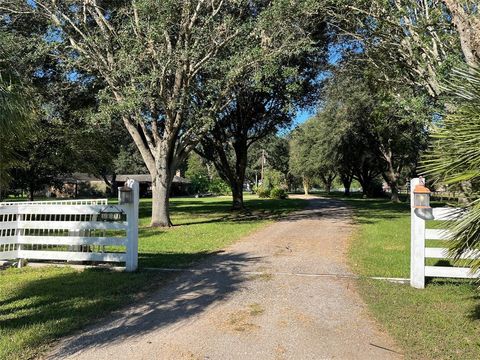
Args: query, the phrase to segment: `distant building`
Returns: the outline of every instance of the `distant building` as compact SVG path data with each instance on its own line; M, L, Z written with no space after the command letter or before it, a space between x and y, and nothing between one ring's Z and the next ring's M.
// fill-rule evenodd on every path
M132 179L138 181L140 185L140 192L141 196L149 197L152 193L152 182L150 174L128 174L126 175L117 175L116 180L117 186L123 186L128 179ZM173 181L172 180L171 196L180 196L189 194L190 180L184 178L178 175L175 175Z
M152 193L152 182L150 174L120 174L115 176L109 175L104 179L96 176L84 173L74 173L72 176L61 179L63 183L62 189L50 188L46 191L46 196L60 197L61 198L66 197L105 196L107 192L107 181L110 183L114 182L113 187L122 187L128 179L133 179L138 181L140 186L140 195L144 197L150 197ZM174 196L188 195L191 181L180 176L175 175L172 184L171 195Z

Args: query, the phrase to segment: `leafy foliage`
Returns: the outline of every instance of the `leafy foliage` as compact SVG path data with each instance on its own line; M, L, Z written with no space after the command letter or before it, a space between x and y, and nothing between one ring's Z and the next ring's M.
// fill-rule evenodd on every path
M305 188L308 188L314 179L320 179L325 187L329 190L336 175L333 159L328 156L323 140L326 134L321 132L321 123L313 118L300 126L292 133L290 145L291 152L290 163L290 171L295 175L303 178Z
M17 22L26 17L47 19L54 49L49 55L75 72L102 83L100 108L107 118L117 119L123 124L134 141L153 179L153 197L152 226L170 226L168 201L171 183L176 169L185 161L189 153L212 126L218 113L222 112L234 100L235 87L241 80L255 74L256 69L274 69L279 60L301 52L312 44L307 30L298 25L297 18L310 19L320 13L317 1L256 1L238 0L232 2L191 0L183 1L170 0L166 1L138 0L129 2L96 0L86 2L78 0L58 1L36 0L33 7L30 2L14 2L8 4L11 9L10 18Z
M465 216L461 221L451 223L450 227L455 239L451 249L453 255L458 259L463 254L473 249L480 249L480 105L480 71L473 69L457 71L456 80L451 83L449 89L455 94L457 101L456 107L453 112L446 115L436 126L433 133L433 145L424 162L427 173L433 176L437 182L461 188L466 197L468 202L465 206L467 211ZM480 269L480 258L476 257L470 264L475 270Z
M392 191L392 200L398 201L398 187L406 182L406 178L415 170L421 151L426 148L428 124L433 116L433 108L428 98L416 93L408 86L387 84L378 79L379 70L365 66L362 55L358 55L339 65L325 88L323 105L316 116L316 138L318 142L316 159L326 159L339 174L347 189L353 178L360 182L365 195L373 196L376 191L374 181L380 174ZM309 150L311 145L303 145ZM309 134L315 130L308 130Z
M286 189L278 188L280 187L275 187L270 191L270 195L269 197L273 199L286 199L288 196L285 190Z
M29 135L33 131L34 117L34 105L30 97L31 90L23 81L19 73L14 71L14 63L18 48L13 37L1 30L0 31L0 47L3 52L3 59L0 59L0 199L11 180L10 173L11 169L19 165L19 157L18 150L21 149Z
M259 185L255 190L259 198L269 198L271 190L268 188L262 185Z
M459 37L454 28L451 15L445 7L446 1L388 0L361 0L353 2L346 0L331 2L335 9L332 13L332 22L339 35L339 43L348 44L347 49L352 49L351 53L362 52L365 56L364 61L375 68L380 70L377 75L379 79L395 86L400 84L407 85L414 89L420 89L435 99L441 94L442 90L440 85L448 75L454 65L460 63L462 55Z

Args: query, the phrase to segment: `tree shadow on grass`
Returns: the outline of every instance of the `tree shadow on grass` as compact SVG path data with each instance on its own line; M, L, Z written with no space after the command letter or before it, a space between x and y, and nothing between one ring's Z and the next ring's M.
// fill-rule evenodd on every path
M139 264L141 268L167 268L182 269L190 267L209 256L221 253L223 251L198 251L200 252L188 253L139 253Z
M201 199L189 198L188 201L184 201L178 202L172 201L170 208L171 212L174 217L173 221L175 226L202 224L226 221L251 221L267 219L276 219L295 210L301 209L308 203L303 199L287 199L283 200L265 199L249 199L245 201L246 207L245 211L240 211L232 210L231 199L226 199L210 200L206 202ZM140 218L149 218L151 215L151 202L140 202L139 213ZM190 219L201 218L209 218L196 221L190 221Z
M469 316L471 320L480 320L480 295L478 292L478 280L475 285L476 289L476 294L471 298L475 301L475 305L471 312L470 312ZM473 288L473 283L472 286Z
M238 212L230 212L225 215L205 220L193 221L180 221L173 226L183 226L223 222L244 222L270 220L275 220L298 221L308 219L314 219L319 217L331 219L338 219L343 220L350 215L349 209L344 202L336 199L316 198L313 199L296 201L296 199L288 200L271 200L271 203L266 200L252 200L248 202L250 206L246 211ZM289 205L288 201L293 201Z
M387 219L392 220L407 216L409 215L409 205L406 203L393 203L386 199L372 199L350 198L348 199L343 199L346 203L353 208L356 214L355 221L356 224L373 224Z
M10 282L16 282L8 286L8 291L0 295L0 327L4 340L0 339L0 358L33 357L40 347L52 340L71 332L133 300L137 293L153 285L157 286L164 279L159 276L151 276L151 285L146 275L141 273L130 274L92 269L80 272L67 268L47 268L37 269L27 268L2 274L1 281ZM20 343L14 346L5 346L7 337Z
M63 358L84 349L101 347L139 336L161 328L176 325L201 313L214 303L224 300L241 288L248 275L242 274L242 270L248 263L259 260L244 253L225 254L221 253L207 259L193 271L188 271L177 274L174 281L170 281L162 287L166 275L145 271L131 274L89 270L82 272L68 272L27 282L11 296L0 302L0 326L6 333L37 324L52 324L48 332L40 335L41 341L54 339L71 332L111 312L126 302L133 300L138 293L149 286L159 289L136 304L113 314L100 323L75 336L63 340L54 353L54 357ZM14 316L2 319L2 315L15 310L15 304L23 309Z

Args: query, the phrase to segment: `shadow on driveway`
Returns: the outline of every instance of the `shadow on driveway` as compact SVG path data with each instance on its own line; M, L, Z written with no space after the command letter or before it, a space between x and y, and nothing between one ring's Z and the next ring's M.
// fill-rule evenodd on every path
M167 285L161 288L147 299L126 309L115 313L105 321L81 333L62 340L56 350L49 358L57 360L89 348L98 348L130 338L134 338L157 329L170 326L179 327L186 322L190 321L213 305L232 296L235 292L242 288L242 284L247 280L248 275L242 274L242 269L249 263L258 261L260 259L244 253L223 254L221 253L208 259L199 267L197 272L186 272L182 273Z

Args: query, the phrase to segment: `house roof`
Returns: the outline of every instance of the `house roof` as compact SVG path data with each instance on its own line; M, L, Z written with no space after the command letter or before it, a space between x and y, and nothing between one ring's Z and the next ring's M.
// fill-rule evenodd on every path
M142 182L151 182L151 176L148 174L120 174L116 176L116 181L120 182L124 182L130 179L137 180L135 181Z
M137 181L140 182L151 182L151 175L149 174L120 174L116 176L116 181L120 182L124 182L128 180L128 179L132 179ZM173 179L173 183L180 183L187 184L191 183L191 181L182 177L175 175Z
M115 180L120 182L124 182L128 180L129 179L137 180L139 182L148 182L148 183L152 182L152 177L148 174L121 174L117 176ZM191 181L180 176L175 175L173 178L173 183L178 184L189 184L192 182Z
M103 179L99 177L85 173L74 173L71 177L65 178L62 181L75 183L76 182L84 182L99 181L103 181ZM120 174L116 176L115 180L119 182L124 182L130 179L135 180L139 182L146 182L150 183L152 181L150 174ZM173 183L183 184L187 184L191 183L191 181L182 177L174 175ZM112 176L108 174L107 178L109 181L112 180Z

